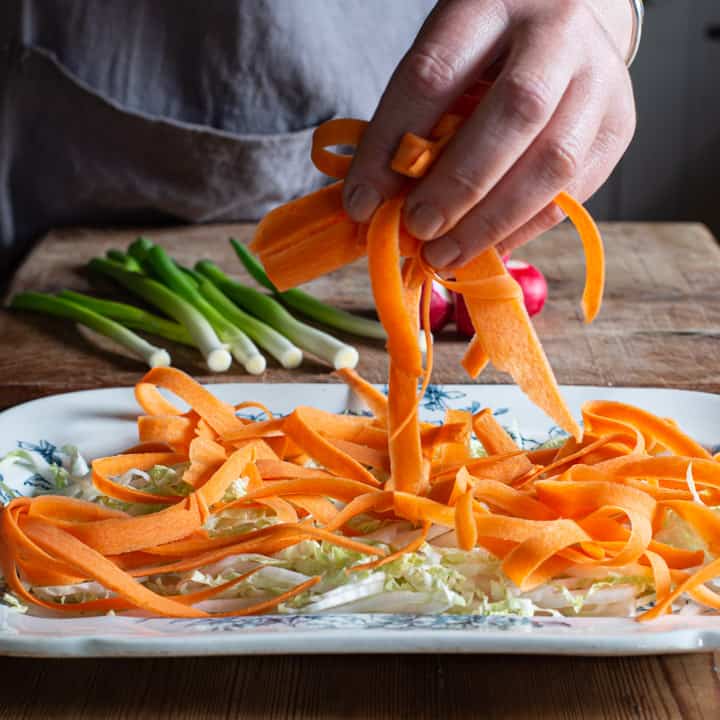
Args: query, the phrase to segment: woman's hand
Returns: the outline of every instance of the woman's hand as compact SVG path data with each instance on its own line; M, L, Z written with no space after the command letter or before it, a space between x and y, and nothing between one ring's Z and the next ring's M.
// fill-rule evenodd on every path
M425 259L438 269L457 268L491 245L507 252L560 222L564 216L550 201L563 189L584 201L603 184L629 144L635 129L635 111L631 83L624 61L630 41L632 18L629 0L441 0L395 72L358 149L345 185L345 205L353 220L366 222L380 203L397 192L404 180L388 168L403 133L410 131L425 137L442 113L474 82L499 67L495 84L428 173L409 194L405 207L405 224L410 232L426 242Z

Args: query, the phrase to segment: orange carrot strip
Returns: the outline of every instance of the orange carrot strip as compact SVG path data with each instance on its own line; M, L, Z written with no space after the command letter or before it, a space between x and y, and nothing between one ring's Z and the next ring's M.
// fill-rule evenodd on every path
M267 273L279 290L283 291L333 271L354 261L365 254L365 232L363 227L358 225L345 216L340 216L329 225L310 234L303 232L296 238L294 242L281 250L259 252L260 256Z
M92 522L112 518L129 518L128 514L120 510L110 508L100 504L70 497L51 495L42 495L32 498L31 502L27 504L27 512L30 517L43 517L55 523L75 523Z
M152 416L182 416L183 412L165 398L159 391L154 383L141 381L135 385L134 394L137 402L147 415Z
M710 552L716 555L720 554L720 517L712 510L693 501L683 500L663 501L664 508L671 509L692 526L708 546Z
M583 244L586 264L586 279L582 299L582 306L585 320L588 324L594 320L600 309L604 289L605 275L604 249L601 237L596 224L584 206L563 190L554 198L554 202L568 217L574 225Z
M653 517L656 507L656 502L651 496L637 489L599 479L579 480L571 482L547 480L535 483L538 499L564 517L580 518L605 505L610 505L635 510L649 518ZM589 468L583 468L585 477L594 478L603 478L602 474L593 471Z
M274 418L274 414L270 411L268 407L262 403L255 401L250 400L248 401L244 401L233 406L236 412L243 409L249 408L253 408L261 410L263 414L265 414L266 418L270 420Z
M133 469L147 470L157 465L174 465L185 462L186 456L174 453L149 453L145 454L118 455L98 459L92 462L92 473L93 483L100 493L129 503L171 504L180 501L184 496L168 496L145 492L110 480L110 476L119 476Z
M196 423L188 417L181 415L158 415L148 416L138 416L138 436L141 443L153 443L162 442L169 446L176 452L187 452L190 442L195 438Z
M675 426L671 425L661 418L639 408L623 403L611 401L594 401L586 403L583 407L583 418L588 429L594 429L600 418L613 420L635 429L643 434L649 446L654 440L672 452L678 455L707 459L711 458L710 453Z
M217 443L202 437L196 437L189 445L189 459L190 463L183 476L183 481L193 487L197 487L207 480L208 475L214 473L226 461L227 457L225 449Z
M494 417L491 410L486 408L472 416L472 427L478 439L482 444L488 455L492 455L519 451L520 449L501 425L497 421Z
M320 582L321 576L316 576L281 594L271 599L256 603L252 605L237 610L219 613L213 613L212 617L229 617L254 615L263 613L276 607L280 604L304 592Z
M282 432L284 425L284 418L274 418L269 420L253 422L246 425L242 425L239 429L231 431L227 433L223 433L221 437L222 441L231 444L247 440L266 437L277 434Z
M378 560L355 565L349 568L348 572L357 572L361 571L374 570L390 563L406 554L415 552L420 549L427 540L428 534L432 524L427 522L423 524L420 534L404 547Z
M476 499L485 502L494 508L498 508L504 512L518 517L536 520L551 520L556 518L557 514L543 503L516 489L505 483L494 480L472 478L473 494Z
M189 536L180 540L146 548L143 554L152 558L132 568L146 566L151 562L158 562L157 558L191 557L199 554L233 545L244 544L267 539L275 535L282 534L286 530L280 531L281 525L273 525L241 534L221 535L210 537L203 531L202 536L199 532L195 537Z
M301 230L305 232L313 232L315 228L325 226L336 218L344 214L342 197L343 183L339 182L323 187L312 193L280 206L265 215L256 227L250 249L262 256L265 251L277 245L278 241L289 237Z
M349 441L327 437L328 442L334 447L365 466L382 469L386 471L390 470L389 456L387 452Z
M472 488L460 496L455 507L455 528L459 547L464 550L470 550L476 545L478 537L478 533L473 510L473 490Z
M207 506L211 506L220 501L228 488L234 481L240 478L246 465L254 460L256 451L255 443L251 442L232 453L227 459L209 478L206 482L199 487L196 494Z
M282 498L270 496L262 499L258 499L257 502L273 510L277 518L280 523L290 523L294 524L298 522L298 517L296 512L291 503L288 502Z
M90 523L78 524L66 529L76 538L103 555L116 555L146 548L150 546L184 538L204 523L206 512L202 509L197 493L187 497L165 509L155 513L128 518L113 518Z
M393 510L398 517L406 519L415 524L421 524L425 522L430 522L450 528L455 528L455 514L454 509L441 503L406 492L396 490L393 495Z
M589 536L575 522L568 520L559 520L554 523L552 530L537 533L523 541L504 558L502 568L505 574L523 591L529 591L542 584L555 574L559 558L554 558L559 552L573 546L589 541Z
M580 429L566 405L559 391L554 375L527 314L521 297L508 300L479 300L466 297L466 304L476 332L491 361L497 369L510 373L519 386L537 406L541 408L561 426L576 437L581 437ZM500 257L494 249L489 249L457 271L456 275L459 281L475 281L507 274Z
M335 447L316 430L317 424L314 420L316 419L311 410L299 406L295 411L285 418L284 428L287 435L315 460L324 467L336 474L371 485L378 486L379 482L372 474L359 463L348 455Z
M693 591L709 581L720 575L720 558L709 563L675 587L662 601L657 602L655 606L638 617L638 621L642 622L657 618L671 609L672 603L685 593Z
M404 197L400 196L387 201L376 211L370 224L367 241L369 272L378 315L388 334L388 350L397 367L402 369L406 374L418 378L422 373L422 362L415 324L417 320L417 303L412 316L402 300L404 293L403 281L400 271L399 233L401 213Z
M461 430L455 440L444 444L438 451L436 455L436 462L445 464L462 463L466 462L471 459L470 454L470 441L472 416L470 412L461 410L448 409L445 414L444 423L442 427L455 424L460 426Z
M449 477L445 480L431 486L428 497L433 500L444 504L451 507L455 506L460 497L467 492L469 487L472 487L473 479L468 472L465 466L463 466L456 472L454 477Z
M323 540L341 547L365 554L380 556L384 556L386 554L380 549L364 543L352 540L344 536L335 534L324 529L315 527L307 523L303 523L298 527L302 532L315 539L319 540Z
M46 524L39 520L28 519L23 525L24 530L31 539L50 554L75 567L81 572L129 601L135 606L163 616L180 617L207 617L206 613L156 594L133 579L98 552L63 530Z
M634 455L607 462L598 467L615 479L636 478L649 478L672 479L685 483L688 464L692 462L693 479L697 485L720 488L720 465L716 461L693 458L667 456L651 457L640 457Z
M624 437L617 435L611 435L602 437L572 453L564 456L545 466L538 468L523 479L523 485L531 482L541 475L546 475L554 470L558 470L570 463L576 462L584 457L587 461L587 456L595 450L603 446L616 441L619 438Z
M327 524L325 529L331 532L335 531L347 524L353 518L361 514L372 511L386 511L392 509L393 505L393 493L389 491L372 491L355 497Z
M236 416L233 408L215 397L212 393L181 371L174 368L164 367L159 367L151 370L143 378L142 383L150 383L166 388L189 404L208 424L211 428L220 434L226 434L243 427L242 423Z
M558 452L557 448L543 448L534 450L527 452L527 457L533 465L546 466L553 462Z
M263 459L257 459L256 465L261 475L264 480L274 480L294 478L313 478L322 477L331 478L335 476L319 468L307 467L286 461Z
M40 584L71 584L84 580L84 576L78 577L77 569L69 564L60 562L53 563L53 558L46 552L28 538L18 525L18 520L22 515L26 515L31 504L30 498L15 498L0 511L0 560L2 564L3 574L12 591L25 599L27 594L17 574L17 566L21 567L26 578Z
M378 450L387 450L388 439L386 431L376 426L373 418L348 415L339 415L301 405L304 420L311 427L329 437L369 446Z
M289 497L289 503L304 510L310 514L312 518L326 526L333 521L339 512L335 505L325 497L318 495L309 495L293 495Z
M453 476L462 467L466 467L470 474L478 478L498 480L505 483L513 482L524 475L527 470L526 454L520 450L515 452L478 458L464 463L460 466L456 465L435 468L432 479L433 483L441 481L449 476Z
M461 361L461 365L465 370L470 378L474 379L478 377L488 364L490 359L485 349L479 336L475 334L468 345L467 349Z
M382 424L386 423L388 407L387 397L373 385L364 380L355 370L348 368L337 370L335 374L339 376L352 390L352 391L362 399L378 421Z
M318 170L333 178L344 178L348 171L352 160L352 155L343 155L330 152L325 148L338 145L358 146L368 123L357 119L337 118L326 122L319 126L313 133L311 159Z
M217 512L261 498L271 496L286 497L292 495L322 495L340 500L349 501L360 495L367 493L369 489L366 483L344 478L320 476L315 478L301 478L289 480L281 480L265 484L262 488L248 492L245 496L226 504L214 508Z

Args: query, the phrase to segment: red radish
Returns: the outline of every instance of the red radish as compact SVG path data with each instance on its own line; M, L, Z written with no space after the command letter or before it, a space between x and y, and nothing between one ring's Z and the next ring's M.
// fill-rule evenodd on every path
M439 332L452 320L453 312L453 294L440 283L433 281L432 286L430 306L430 328L433 333ZM422 326L422 305L420 321Z
M509 273L519 284L523 292L524 303L529 315L533 316L539 313L542 309L546 300L548 291L547 284L544 275L539 269L532 265L523 261L510 259L506 261L505 265Z
M462 335L468 337L472 337L475 333L464 299L461 295L455 293L455 322L458 332Z
M523 261L508 259L504 262L509 273L518 283L522 289L525 306L530 316L538 314L543 308L548 292L547 284L544 276L538 268ZM453 293L455 308L455 323L458 331L462 336L470 337L474 336L474 329L462 295Z

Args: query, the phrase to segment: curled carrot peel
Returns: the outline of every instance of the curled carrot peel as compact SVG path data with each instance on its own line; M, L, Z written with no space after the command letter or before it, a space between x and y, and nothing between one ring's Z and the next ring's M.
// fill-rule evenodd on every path
M15 499L0 511L0 562L7 584L19 599L62 614L134 610L162 616L203 617L209 614L195 605L220 594L230 594L241 578L186 595L160 595L143 584L142 578L192 571L241 553L271 555L305 540L325 542L362 555L349 571L376 571L406 553L420 551L434 526L442 528L464 549L483 548L498 558L506 576L525 592L559 577L604 577L613 572L632 573L653 582L657 604L639 618L645 621L671 611L675 601L685 597L714 610L720 606L720 598L704 583L720 575L720 559L706 560L705 551L669 546L659 534L669 513L690 525L713 559L720 555L720 521L715 512L696 499L716 501L720 490L720 464L673 423L640 409L617 403L587 402L582 413L592 431L581 443L571 438L557 450L524 452L489 412L448 411L442 426L418 425L419 475L415 477L370 472L395 452L413 448L403 435L391 432L404 415L359 377L344 373L350 387L369 397L379 416L355 417L302 408L283 419L235 422L234 410L178 370L146 376L138 393L144 412L155 410L157 442L166 447L179 417L191 423L195 437L184 452L131 452L94 461L92 478L98 490L119 500L147 506L151 513L136 516L91 502L53 495ZM131 469L146 470L159 463L186 466L187 496L161 496L124 485L118 478ZM419 530L405 546L390 550L363 541L352 522L362 517L408 521ZM68 585L93 580L109 592L108 598L61 606L40 598L31 588L47 585ZM265 528L213 536L206 529L208 519L244 508L260 509L274 523ZM286 593L231 612L243 614L267 612L300 593L310 590L320 580L312 577ZM265 445L268 438L296 443L296 452L315 458L325 467L311 467L281 459ZM169 388L192 406L181 415L171 413L157 387ZM411 376L407 408L416 413L417 376ZM225 493L239 478L245 481L245 494L232 500ZM471 429L488 456L475 459L470 452ZM414 268L406 265L404 273L412 289ZM692 469L694 490L687 486L688 468Z

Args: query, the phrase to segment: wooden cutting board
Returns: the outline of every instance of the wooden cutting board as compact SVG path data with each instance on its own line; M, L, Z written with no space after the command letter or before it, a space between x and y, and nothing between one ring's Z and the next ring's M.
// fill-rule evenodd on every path
M720 392L720 250L709 231L698 224L608 224L603 227L607 254L607 288L601 316L589 327L583 323L579 304L584 274L582 251L571 227L563 225L517 254L543 269L551 287L548 304L535 323L560 383L673 387ZM0 332L5 350L0 356L0 408L56 392L135 383L145 370L141 363L78 330L72 323L27 313L1 311ZM252 235L252 224L144 230L71 229L51 232L39 243L16 274L9 292L29 289L53 292L67 287L107 297L128 299L110 282L92 285L82 269L87 261L113 247L124 248L141 232L166 246L183 263L190 264L202 258L211 258L230 274L251 284L226 240L232 235L246 242ZM204 381L334 382L328 368L309 356L300 369L287 371L269 359L267 372L261 377L248 376L236 365L226 374L208 375L198 352L168 343L176 365ZM310 284L309 289L319 297L345 308L371 315L373 302L363 261ZM458 363L466 343L451 327L437 337L434 381L443 383L468 381ZM387 358L382 343L345 338L360 347L359 371L371 381L384 382L387 371ZM506 382L507 377L490 368L479 379L485 383Z

